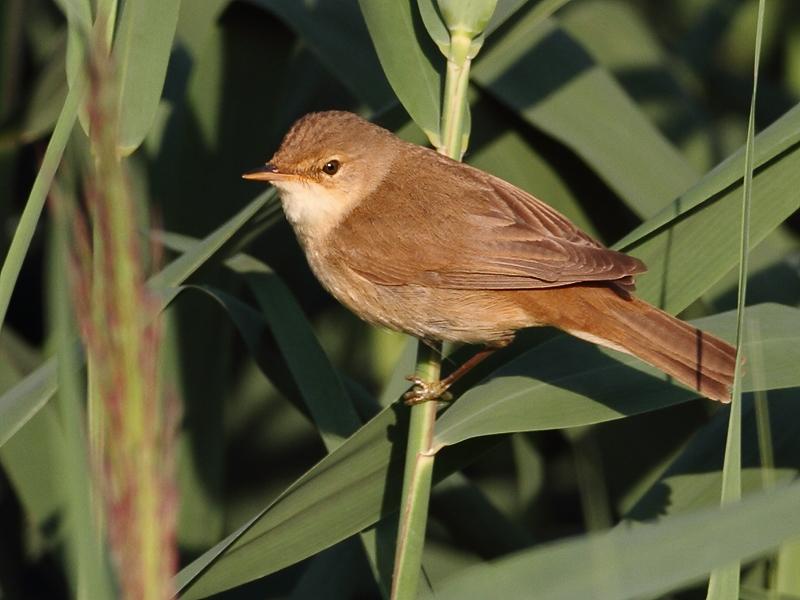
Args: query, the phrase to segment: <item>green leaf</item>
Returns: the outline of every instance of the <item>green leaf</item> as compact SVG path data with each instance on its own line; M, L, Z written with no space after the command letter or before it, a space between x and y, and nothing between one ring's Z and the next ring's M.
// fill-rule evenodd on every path
M488 35L495 31L521 8L526 4L528 0L498 0L496 4L495 10L490 21L486 27L486 34ZM554 0L543 0L539 0L537 4L537 8L541 5L547 4L554 5ZM562 5L569 0L555 0L558 3Z
M419 9L422 20L428 33L443 55L448 56L450 44L450 33L447 28L439 11L435 5L435 0L417 0L417 5Z
M641 240L649 237L677 219L703 205L715 202L732 188L741 184L745 150L743 145L739 150L710 171L696 184L646 222L642 224L627 235L614 246L618 249L628 250ZM785 159L787 155L792 154L800 142L800 103L789 110L757 136L754 143L754 165L756 172L769 169L771 163Z
M405 445L402 434L408 427L408 412L395 405L382 411L336 450L329 454L250 521L180 572L177 581L183 598L202 598L276 571L315 553L373 524L380 516L396 507ZM315 519L307 518L310 512ZM394 485L389 485L389 475Z
M54 177L77 117L78 107L82 99L86 86L86 78L81 76L69 91L49 143L10 246L0 270L0 329L2 329L12 294L24 260L26 256ZM4 404L0 398L0 405ZM0 435L0 441L4 436Z
M719 160L714 156L724 151L715 141L711 133L713 129L707 109L696 96L682 64L668 53L661 38L653 29L659 25L656 19L648 20L646 12L641 6L612 0L594 0L590 2L576 2L560 16L563 27L612 73L641 110L647 115L694 166L706 171Z
M719 410L709 422L697 431L678 455L655 481L623 516L623 523L630 527L649 521L707 508L719 507L723 461L729 414L728 410ZM745 496L768 489L772 481L779 486L795 480L800 470L800 406L797 387L769 392L770 421L774 442L775 468L762 467L759 444L756 435L756 416L755 404L751 396L745 396L742 408L742 491Z
M119 74L119 145L122 155L131 154L143 141L154 119L161 95L178 18L180 0L138 0L123 2L118 32L114 45L113 54Z
M33 90L25 111L21 134L21 139L26 142L37 139L51 131L57 121L66 100L68 90L64 71L63 54L58 52L44 68L34 84Z
M208 236L193 251L183 255L168 265L159 273L150 279L149 284L157 289L162 288L168 290L161 298L162 309L180 292L177 286L203 265L214 257L229 240L263 210L276 195L270 191L262 194ZM56 376L57 364L55 359L51 358L15 386L0 396L0 446L4 443L30 419L50 399L57 388Z
M386 2L382 0L359 0L359 4L383 70L398 98L412 118L435 145L439 137L441 106L440 94L443 82L442 77L444 62L433 45L413 8L413 2Z
M742 191L741 180L717 193L710 183L702 182L671 205L673 219L669 224L635 242L616 244L616 248L624 250L644 261L650 270L637 279L637 295L658 305L669 312L679 312L700 296L737 264L740 227L739 211ZM750 232L750 247L754 247L800 206L800 198L796 193L800 180L800 145L794 145L755 171L752 196L752 218ZM694 205L698 195L711 194L701 209L683 208ZM726 162L724 167L740 172L742 164ZM663 218L659 214L654 220L659 221Z
M466 392L438 419L435 439L437 448L478 436L500 433L571 427L608 421L684 402L696 396L693 392L669 384L667 376L629 356L601 349L564 334L533 349L494 372L492 378ZM800 362L800 349L796 346L800 333L800 311L779 305L761 305L748 310L748 320L760 323L760 337L749 340L744 350L749 353L757 347L764 357L765 372L757 376L770 389L800 385L800 372L793 366ZM729 312L696 321L698 327L731 339L735 330L735 312ZM749 372L744 382L745 389L753 389L754 374Z
M90 0L57 0L57 3L66 16L68 25L66 61L66 70L68 83L71 89L78 81L78 76L85 62L85 45L92 27L92 12Z
M409 411L403 406L395 404L383 410L339 447L324 458L254 517L179 573L177 583L182 599L202 598L272 573L318 552L376 523L379 519L396 511L400 495ZM434 479L439 480L495 443L488 439L450 449L437 458Z
M26 521L36 528L44 528L48 521L52 522L64 508L63 483L59 481L54 463L63 452L63 431L58 420L55 408L51 405L38 413L28 424L24 430L0 447L0 462L24 510ZM0 340L0 389L9 389L20 380L23 374L37 365L40 361L35 353L6 330ZM5 416L0 416L1 422Z
M276 275L263 263L243 254L239 254L226 261L226 265L244 277L253 293L286 361L297 385L328 450L335 449L360 426L361 422L338 376L324 352L308 322L289 291Z
M754 66L753 84L745 152L739 257L739 269L736 334L737 361L735 371L722 477L721 498L722 505L738 502L741 498L742 463L741 458L742 399L741 386L743 370L741 360L745 336L745 309L750 241L750 230L753 176L753 154L755 131L755 116L760 56L765 4L763 0L759 0L758 22L756 29L756 44ZM712 572L709 583L707 600L724 600L739 595L741 563L736 562L729 565L722 566Z
M53 395L57 387L55 360L51 359L5 393L0 398L0 446L2 446L42 408Z
M698 176L678 152L653 125L614 80L574 39L551 20L542 22L536 11L530 11L507 31L503 37L485 49L473 68L473 79L500 101L517 112L533 126L558 140L576 153L638 214L644 218L652 216L668 202L697 181Z
M471 569L463 575L455 577L437 591L437 597L443 600L467 598L489 598L501 589L505 598L528 599L533 589L537 596L551 600L586 598L597 600L646 597L654 597L701 578L714 567L734 561L751 559L778 545L782 541L800 533L800 513L796 510L800 499L800 484L794 484L778 490L750 497L738 504L720 509L703 510L630 529L619 527L609 532L554 543Z
M246 254L238 254L225 261L225 265L246 280L261 309L257 326L249 308L223 292L204 286L197 286L219 301L231 316L253 355L258 353L260 334L266 325L271 330L296 384L329 452L337 447L360 426L361 422L336 372L319 344L310 325L288 289L278 277L267 265ZM173 233L162 233L158 237L167 247L184 252L192 252L200 241Z

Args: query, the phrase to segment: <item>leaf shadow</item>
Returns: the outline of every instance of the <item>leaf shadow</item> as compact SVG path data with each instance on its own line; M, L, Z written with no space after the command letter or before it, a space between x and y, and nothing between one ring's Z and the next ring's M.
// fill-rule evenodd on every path
M725 444L727 434L729 411L728 407L718 410L709 422L695 433L681 453L666 469L657 482L648 489L624 517L624 521L648 521L662 516L718 503ZM759 434L757 429L755 395L750 393L743 396L742 415L742 441L741 456L744 493L768 487L788 478L796 478L800 470L800 388L773 390L766 395L770 436L761 442L771 450L774 462L773 468L763 469ZM693 476L691 497L676 494L681 490L680 479Z

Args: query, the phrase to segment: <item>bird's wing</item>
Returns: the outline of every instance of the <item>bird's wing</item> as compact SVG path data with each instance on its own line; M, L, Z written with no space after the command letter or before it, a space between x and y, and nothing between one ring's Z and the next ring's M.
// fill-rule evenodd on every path
M449 187L446 182L419 182L411 193L406 189L402 191L389 179L372 196L383 199L380 210L362 204L341 224L337 232L336 250L345 264L374 283L385 285L411 285L455 289L532 289L595 281L614 281L628 290L633 286L632 276L647 269L638 259L606 248L579 229L554 209L505 181L460 164Z

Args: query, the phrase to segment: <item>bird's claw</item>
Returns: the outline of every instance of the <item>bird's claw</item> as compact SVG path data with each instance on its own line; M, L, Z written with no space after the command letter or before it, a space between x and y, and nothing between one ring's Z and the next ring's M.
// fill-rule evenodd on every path
M451 393L447 391L449 386L441 381L427 382L416 376L411 375L405 378L414 384L411 389L402 396L407 405L413 405L431 401L441 401L450 402L453 398Z

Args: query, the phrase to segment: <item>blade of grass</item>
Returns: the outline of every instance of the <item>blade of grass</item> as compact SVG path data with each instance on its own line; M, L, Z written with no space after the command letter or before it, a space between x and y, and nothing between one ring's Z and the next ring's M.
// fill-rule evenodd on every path
M67 143L75 123L80 105L86 89L86 76L80 72L68 93L32 188L10 246L0 271L0 330L2 329L15 285L38 224L42 210Z
M660 597L665 593L697 580L715 566L759 556L800 531L800 513L796 510L800 499L800 484L796 483L774 491L754 495L735 505L697 511L633 528L620 527L607 532L553 543L473 568L451 579L436 595L439 600L494 597L500 589L507 600L531 598L533 589L536 597L558 600L589 598L593 600L618 600L622 598Z
M360 7L381 65L392 88L408 113L434 143L438 140L441 116L440 91L442 84L441 72L434 67L429 57L437 54L432 42L418 32L420 25L414 11L416 3L408 1L398 2L386 2L382 0L359 0Z
M332 452L361 426L361 422L340 378L317 341L313 331L288 289L267 265L246 254L238 254L225 261L225 265L247 281L261 309L260 314L226 293L206 286L189 286L189 289L198 289L208 294L222 305L239 330L253 357L268 377L268 373L262 366L259 342L264 331L269 328L274 336L291 374L328 451ZM200 242L190 237L168 232L159 232L155 237L168 248L185 252L190 251ZM375 545L362 532L363 546L381 584L382 574L378 568ZM306 373L313 373L314 377L308 377Z
M143 141L154 119L161 95L178 18L180 0L139 0L135 2L123 2L119 28L113 52L119 71L120 92L118 97L119 125L119 151L124 155L131 154Z
M660 473L623 506L622 524L626 527L635 527L639 524L701 509L719 507L725 446L729 417L728 411L718 411L707 424L696 431L682 450L664 466ZM771 427L775 433L775 457L777 465L769 474L773 486L764 488L765 469L761 465L759 445L753 434L757 427L753 397L745 394L742 405L742 493L744 497L792 482L800 472L800 409L797 402L797 389L790 388L771 392ZM748 336L748 358L758 350ZM747 362L748 369L753 367Z
M236 233L258 220L254 225L255 231L272 219L277 208L274 191L267 191L258 196L236 214L206 237L192 252L187 252L172 262L149 280L149 286L169 290L161 299L162 309L179 293L176 287L221 251ZM58 369L56 358L50 358L18 384L0 396L0 413L3 417L0 421L0 446L4 443L49 401L58 386L56 374Z
M643 219L655 214L670 200L696 182L699 175L658 130L603 66L596 63L588 52L554 19L543 20L539 10L531 10L510 26L504 36L488 47L476 61L472 80L488 93L532 125L571 149L588 165Z
M721 505L741 501L741 416L742 350L744 339L745 305L746 299L752 194L754 161L755 111L757 97L758 77L765 6L764 0L759 0L753 73L753 83L746 144L741 221L741 239L739 257L739 273L737 307L736 348L736 365L730 410L730 417L723 470ZM716 569L711 574L707 596L707 600L722 600L738 597L740 582L740 563L736 562Z
M666 206L653 217L640 225L616 243L613 248L626 252L661 231L679 218L715 201L727 189L741 181L743 172L741 167L746 148L742 147L711 170L695 185L670 204ZM791 150L800 142L800 103L789 110L756 136L754 144L754 165L756 169L767 168L770 163Z
M464 393L437 421L436 447L454 444L473 437L502 433L571 427L608 421L673 405L695 398L697 394L668 382L667 376L627 355L599 349L569 336L562 335L550 339L505 364L488 379ZM761 321L763 339L747 339L747 344L762 344L767 368L763 380L770 389L796 386L800 373L795 366L800 360L800 348L794 348L794 341L800 334L799 311L790 307L769 304L752 307L749 313ZM692 322L701 329L732 339L735 333L735 314L730 311ZM746 390L752 390L753 382L752 374L748 373L745 379Z
M399 498L408 411L394 404L361 428L339 448L325 457L239 532L200 558L182 573L181 580L187 588L187 597L200 598L269 574L305 558L371 525L395 511ZM767 379L784 386L798 386L800 378L796 365L800 360L800 344L800 312L789 307L766 305L752 308L748 315L757 315L762 323L761 340L748 339L748 344L763 343L765 360L773 371L767 374ZM448 472L448 464L465 465L465 459L453 459L457 455L472 460L495 441L497 437L485 437L442 450L436 461L434 479ZM545 416L551 418L542 427L588 424L575 416L575 398L546 396L537 391L532 399L540 403L550 399L551 409ZM595 372L584 373L586 387L597 388L599 381L622 379L616 375ZM642 397L642 388L622 391L612 390L608 393L613 399ZM735 313L714 317L718 323L725 322L727 331L733 333ZM585 355L578 354L576 364L566 364L566 370L584 368L587 362ZM590 417L597 404L583 397L580 401L593 408L579 411L578 416ZM605 419L620 417L619 413L605 407ZM639 402L640 409L649 408L649 402ZM709 330L711 321L697 324ZM680 392L673 386L672 395ZM558 357L570 355L568 351Z

